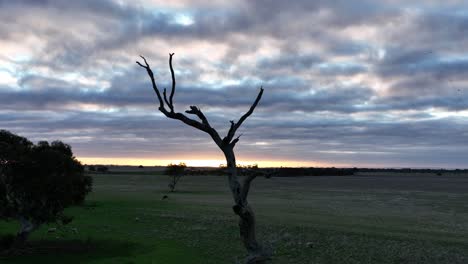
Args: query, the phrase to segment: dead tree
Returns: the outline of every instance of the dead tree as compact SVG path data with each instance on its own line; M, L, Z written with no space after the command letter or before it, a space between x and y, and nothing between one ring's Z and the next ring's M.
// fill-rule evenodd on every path
M201 110L196 106L190 106L190 109L184 113L196 116L199 120L193 119L182 113L175 112L173 101L176 88L176 83L175 76L172 64L173 52L169 56L169 64L172 80L172 87L168 98L165 88L161 94L157 86L153 72L146 59L142 56L144 64L137 61L136 63L147 71L151 81L153 89L157 96L159 103L159 110L168 118L179 120L186 124L202 131L208 134L224 154L227 162L228 176L229 185L234 201L233 211L239 218L240 235L243 243L248 253L246 263L266 263L269 259L269 255L263 248L257 240L256 233L255 215L247 200L248 195L251 184L258 174L252 174L243 178L243 182L239 179L234 148L240 137L236 136L236 132L245 120L251 115L261 99L264 90L262 86L255 100L248 111L236 122L231 120L229 130L226 136L222 138L218 133L210 124L208 120Z

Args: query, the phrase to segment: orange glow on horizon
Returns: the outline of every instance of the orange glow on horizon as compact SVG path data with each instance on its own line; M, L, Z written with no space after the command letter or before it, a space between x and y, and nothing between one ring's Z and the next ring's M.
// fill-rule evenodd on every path
M227 161L219 159L182 159L178 158L172 159L161 159L139 158L116 158L94 157L77 157L78 160L84 164L120 165L132 165L137 166L141 165L146 166L165 166L171 163L178 163L183 162L187 164L187 166L200 167L218 167L222 164L225 165ZM329 167L333 165L323 163L303 161L290 161L284 160L280 161L270 160L248 161L244 160L240 160L236 162L239 165L249 165L258 164L259 167Z

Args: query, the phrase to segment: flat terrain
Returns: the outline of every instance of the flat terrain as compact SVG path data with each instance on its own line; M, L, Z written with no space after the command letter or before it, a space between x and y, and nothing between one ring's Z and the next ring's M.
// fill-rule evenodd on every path
M368 175L363 174L355 176L275 178L269 179L259 178L254 182L249 201L257 213L259 237L274 253L274 263L294 264L321 263L468 263L468 175L396 174ZM33 234L29 251L20 256L0 257L0 263L161 263L207 264L235 263L243 258L244 252L239 239L236 216L231 211L232 203L225 176L188 176L180 180L176 193L167 193L168 178L159 171L133 169L94 175L94 191L87 199L86 206L67 210L75 219L72 223L51 234L48 229L57 225L44 226ZM17 227L15 223L0 222L0 235L14 233ZM162 196L167 194L170 198L162 200Z

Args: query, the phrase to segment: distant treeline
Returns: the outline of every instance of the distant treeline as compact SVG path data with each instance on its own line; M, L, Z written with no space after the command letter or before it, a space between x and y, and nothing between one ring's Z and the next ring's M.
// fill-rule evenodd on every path
M355 171L354 169L346 168L318 168L314 167L306 168L293 168L283 167L276 170L275 176L280 177L285 177L308 176L339 176L354 175Z
M437 173L435 174L444 173L468 173L468 169L424 169L404 168L353 168L357 171L362 172L382 172L403 173Z
M358 173L424 173L440 175L457 173L464 174L468 173L468 169L422 169L400 168L340 168L330 167L326 168L318 167L306 167L302 168L284 167L278 168L252 168L248 171L256 170L265 174L270 174L274 177L285 177L320 176L345 176L354 175ZM211 175L226 174L227 172L225 168L212 168L208 169L194 168L189 168L186 174L195 175ZM240 174L243 175L243 168L240 168Z
M247 170L241 167L239 170L239 174L250 173L254 171L260 172L260 175L270 175L273 177L287 177L310 176L337 176L354 175L356 169L344 168L317 168L313 167L307 168L294 168L290 167L272 168L247 168ZM226 168L206 169L192 168L188 170L188 174L193 175L209 175L226 174L227 172Z
M275 169L276 171L275 176L281 177L298 176L339 176L354 175L358 173L415 173L434 174L439 175L459 173L460 174L464 174L468 173L468 169L423 169L401 168L337 168L333 167L329 168L319 168L315 167L305 168L285 168L281 168Z
M468 169L424 169L402 168L347 168L325 167L303 167L299 168L293 167L267 168L259 168L255 165L253 166L243 166L239 167L239 175L258 172L261 175L276 177L292 177L315 176L342 176L355 175L359 173L387 173L396 174L400 173L433 174L441 176L448 174L468 174ZM142 171L143 166L135 167L135 170L127 170L122 171L118 170L112 170L113 166L108 167L101 165L88 165L87 167L89 172L96 173L129 174L159 175L164 174L164 171L152 171L151 169ZM227 169L224 167L215 168L211 167L199 168L201 167L188 167L185 171L185 175L223 175L227 174ZM160 168L160 166L155 167Z

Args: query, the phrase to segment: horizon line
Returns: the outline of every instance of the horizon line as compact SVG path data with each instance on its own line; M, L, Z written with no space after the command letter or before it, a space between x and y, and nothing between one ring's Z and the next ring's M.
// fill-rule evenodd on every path
M165 167L169 164L185 163L187 167L200 168L218 168L222 165L226 165L225 160L211 159L152 159L144 158L140 159L130 158L132 159L124 158L81 157L76 157L83 165L87 166L91 165L136 167L140 166L149 167ZM243 160L239 160L237 163L238 166L253 165L258 165L259 168L328 168L347 169L351 169L355 168L360 169L392 169L439 170L467 170L468 167L452 167L430 166L396 166L374 165L362 165L340 164L321 163L310 161L276 161L272 160L252 162ZM131 161L127 163L123 161ZM114 162L118 160L119 162Z

